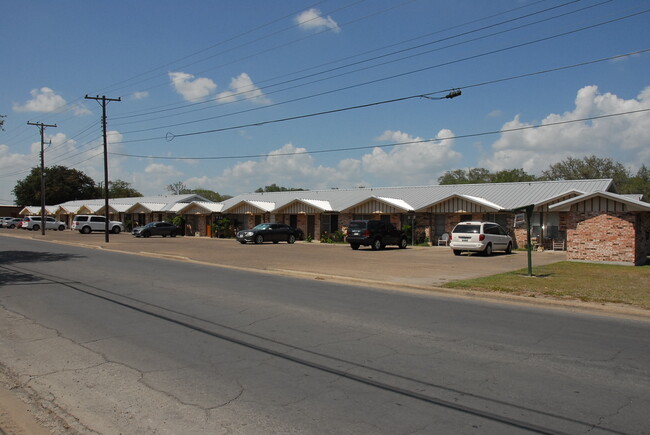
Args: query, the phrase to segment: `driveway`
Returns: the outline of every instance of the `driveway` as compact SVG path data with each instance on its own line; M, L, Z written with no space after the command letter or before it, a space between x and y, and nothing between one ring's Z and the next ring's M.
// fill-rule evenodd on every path
M45 236L31 231L2 229L0 236L21 237L59 243L67 243L101 249L118 251L142 255L152 255L257 271L370 284L405 285L417 287L436 287L451 281L491 275L521 269L527 267L527 252L518 250L509 255L497 253L490 257L475 255L454 256L448 247L408 247L405 251L392 246L380 251L373 251L368 248L354 251L346 244L329 244L300 242L290 245L285 243L256 245L252 244L242 245L233 239L220 239L193 237L157 238L140 239L128 234L110 235L110 242L106 244L103 232L83 235L73 231L47 231ZM566 253L562 251L533 252L533 267L566 260Z

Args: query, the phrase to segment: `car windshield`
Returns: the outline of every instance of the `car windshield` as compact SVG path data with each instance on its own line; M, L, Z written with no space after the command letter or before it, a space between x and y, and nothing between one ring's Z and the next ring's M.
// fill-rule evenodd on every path
M454 228L453 233L473 233L477 234L480 233L480 225L459 225Z
M152 223L149 223L145 225L145 228L150 228L154 226L154 225L153 221Z
M351 229L364 229L366 228L366 224L365 222L355 221L351 221L349 227Z
M252 229L257 230L264 230L270 228L270 224L259 224Z

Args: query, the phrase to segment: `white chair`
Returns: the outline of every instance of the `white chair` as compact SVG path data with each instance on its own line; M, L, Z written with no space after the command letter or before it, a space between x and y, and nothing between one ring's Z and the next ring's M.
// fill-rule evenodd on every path
M443 233L441 237L438 240L438 246L448 246L449 240L449 234L447 233Z

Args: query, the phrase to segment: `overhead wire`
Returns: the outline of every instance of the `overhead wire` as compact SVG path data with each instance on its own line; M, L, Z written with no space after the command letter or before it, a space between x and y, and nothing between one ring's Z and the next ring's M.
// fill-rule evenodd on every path
M641 11L586 26L557 34L485 52L408 71L383 77L376 79L321 92L284 101L261 107L255 107L225 114L172 124L138 130L122 132L125 135L135 133L151 131L167 128L193 124L261 110L270 107L275 107L286 104L313 98L381 82L438 68L487 56L512 50L581 32L623 20L650 12L650 9ZM154 138L149 138L146 140L157 139L161 139L162 135ZM181 134L172 134L177 137Z
M285 79L289 76L315 69L316 67L307 68L298 72L290 72L277 77L256 82L256 85L279 79L283 80L264 87L259 87L262 91L278 86L302 80L327 73L409 51L429 45L464 36L519 20L573 4L582 0L573 0L566 3L506 20L486 26L414 46L405 48L359 61L357 57L397 45L401 45L405 42L402 42L366 52L360 53L342 58L345 60L352 58L354 62L337 67L291 79ZM177 107L155 110L151 110L141 113L133 112L114 118L116 120L144 116L201 105L205 105L214 102L210 100L201 99L201 101L175 106ZM560 17L586 9L604 4L614 0L605 0L597 4L576 11L572 11L562 15ZM408 42L437 34L445 30L441 30L422 36L407 40ZM321 64L319 67L325 66L341 62L341 59ZM252 89L233 94L233 96L240 96L249 93ZM504 14L521 8L515 8L500 14L496 14L489 17L492 17ZM465 26L467 23L461 25L449 27L447 30ZM117 125L125 125L141 121L131 121L133 122L122 123ZM473 20L468 23L473 23L484 19ZM282 90L293 89L297 87L286 88ZM183 114L195 112L193 111L188 111ZM333 78L340 77L335 75ZM356 72L365 70L363 69Z
M475 133L448 136L443 138L427 139L386 144L335 148L324 149L322 150L286 152L277 152L262 154L254 154L230 156L177 157L165 156L138 155L132 154L112 152L108 154L126 157L165 160L222 160L252 158L262 158L311 154L318 154L359 150L392 147L438 142L446 140L464 139L490 135L509 133L526 130L543 128L580 122L591 121L595 120L646 112L650 111L650 107L636 110L602 115L570 120L545 123L530 126L518 127Z

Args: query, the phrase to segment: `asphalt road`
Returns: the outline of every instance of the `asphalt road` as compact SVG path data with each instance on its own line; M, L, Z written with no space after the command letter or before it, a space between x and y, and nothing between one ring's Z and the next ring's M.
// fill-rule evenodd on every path
M72 431L107 433L368 433L647 433L650 404L650 323L530 307L448 298L432 294L392 291L255 273L246 271L3 237L0 255L0 364L16 377L19 386L39 397L40 403L64 418Z

